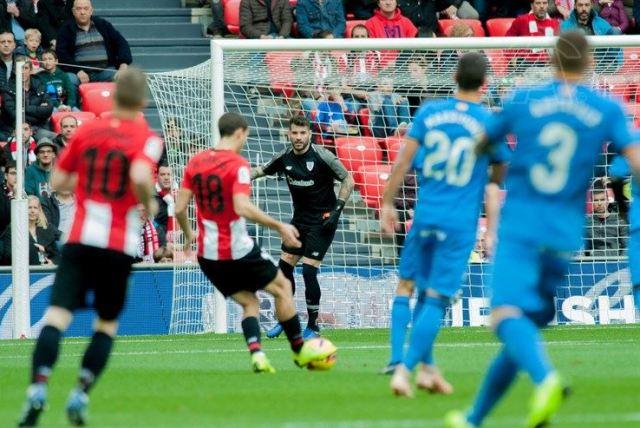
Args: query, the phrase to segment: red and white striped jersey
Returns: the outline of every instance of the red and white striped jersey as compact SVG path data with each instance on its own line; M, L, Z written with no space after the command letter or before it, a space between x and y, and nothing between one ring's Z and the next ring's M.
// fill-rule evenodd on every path
M250 180L250 167L248 162L241 156L233 151L209 149L194 156L189 162L185 170L182 187L193 192L196 201L198 236L198 256L210 260L233 260L242 258L250 252L254 245L254 240L248 235L245 219L236 214L233 204L233 196L240 193L250 195L251 191Z
M69 235L68 243L78 243L94 247L114 250L133 256L137 253L142 223L137 208L138 201L134 194L129 177L130 164L139 159L148 162L151 168L155 167L161 156L163 149L163 143L149 128L146 121L110 118L93 121L79 128L58 161L56 167L69 174L77 174L78 179L75 191L77 202L76 211Z

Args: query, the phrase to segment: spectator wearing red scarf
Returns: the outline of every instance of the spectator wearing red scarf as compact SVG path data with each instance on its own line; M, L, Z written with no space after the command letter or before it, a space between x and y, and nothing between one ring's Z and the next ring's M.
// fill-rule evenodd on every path
M171 168L167 165L160 165L158 169L157 180L155 187L156 193L155 197L159 207L158 212L154 219L154 222L160 238L161 244L164 245L165 241L172 242L173 238L173 233L175 229L175 218L174 214L175 208L175 200L177 188L177 184L173 180L173 176Z
M154 263L154 253L160 246L160 244L157 230L153 223L152 219L142 204L138 206L140 218L142 222L142 226L140 239L137 258L137 261L141 261L147 263Z
M35 162L36 158L35 150L37 145L36 140L32 136L31 126L27 123L23 123L23 152L25 155L24 159L25 165L29 165ZM14 135L8 141L4 148L8 160L16 162L17 158L17 142Z

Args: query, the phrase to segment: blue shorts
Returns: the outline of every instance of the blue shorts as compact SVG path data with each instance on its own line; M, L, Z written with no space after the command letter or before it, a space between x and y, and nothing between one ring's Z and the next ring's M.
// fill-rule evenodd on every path
M503 306L514 306L529 314L547 312L555 309L554 300L556 293L556 287L562 283L567 272L571 258L571 252L558 252L547 248L543 248L517 238L501 237L496 253L493 272L492 293L492 308Z
M630 235L628 241L628 247L627 251L628 257L628 264L630 272L632 286L640 285L640 229L630 231Z
M475 231L445 231L440 229L425 227L419 227L414 224L405 243L405 248L402 253L400 268L400 278L407 279L409 274L415 280L418 290L423 291L429 288L446 297L453 297L461 287L463 277L466 270L470 254L475 244Z

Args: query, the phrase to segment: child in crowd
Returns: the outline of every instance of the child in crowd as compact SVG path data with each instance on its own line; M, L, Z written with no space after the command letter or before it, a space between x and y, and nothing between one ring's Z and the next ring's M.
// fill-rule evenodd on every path
M19 46L15 51L16 55L21 55L27 57L31 62L33 66L32 70L32 74L39 74L42 70L42 65L41 65L43 50L41 46L42 36L40 30L33 28L25 30L25 36L24 45Z
M54 107L54 111L66 112L71 111L78 111L76 91L75 86L72 85L67 74L57 67L58 61L58 57L54 50L48 49L42 53L42 63L44 71L38 75L38 76L51 100Z

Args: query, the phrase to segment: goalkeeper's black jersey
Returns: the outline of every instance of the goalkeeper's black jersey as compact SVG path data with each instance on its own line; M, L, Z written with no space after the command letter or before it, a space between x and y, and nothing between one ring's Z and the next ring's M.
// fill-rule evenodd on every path
M323 214L332 210L336 203L336 196L334 190L334 180L342 181L348 176L348 172L334 154L322 147L311 144L308 150L304 154L298 155L294 154L293 149L289 147L278 154L262 168L266 175L280 174L285 177L290 191L294 208L294 223L313 225L321 222Z

